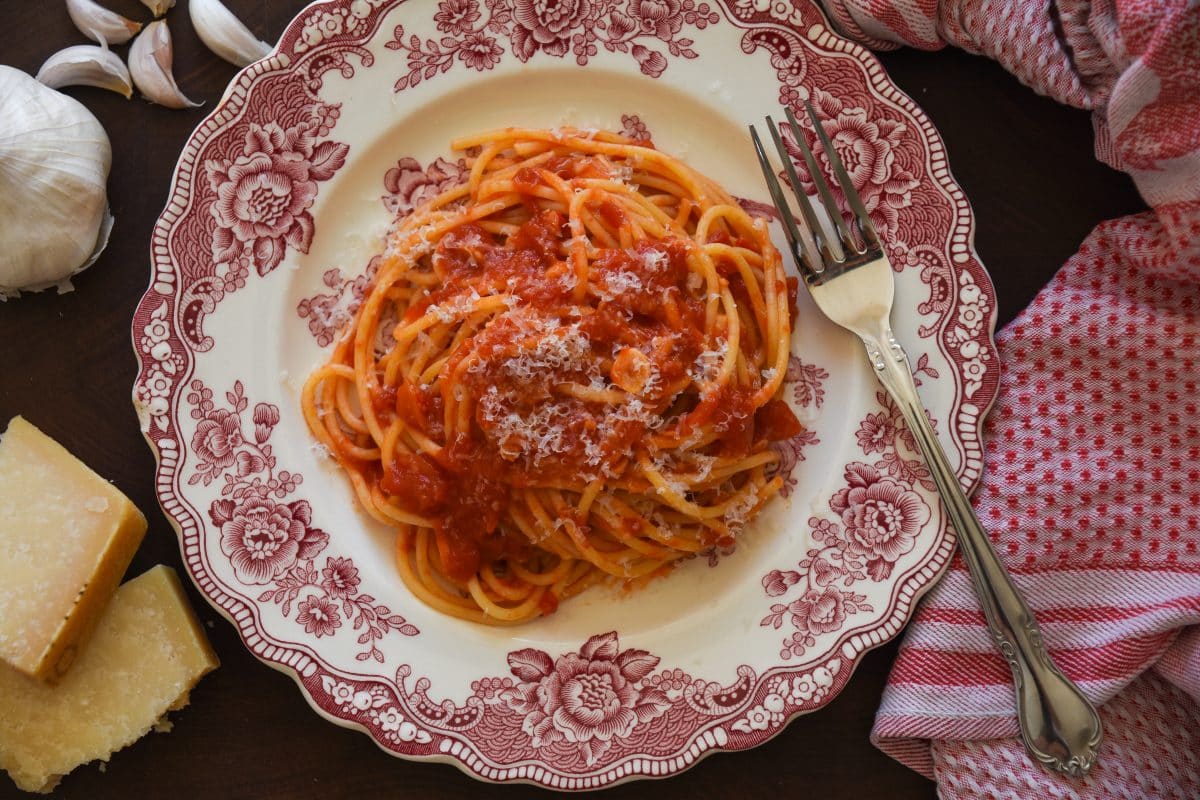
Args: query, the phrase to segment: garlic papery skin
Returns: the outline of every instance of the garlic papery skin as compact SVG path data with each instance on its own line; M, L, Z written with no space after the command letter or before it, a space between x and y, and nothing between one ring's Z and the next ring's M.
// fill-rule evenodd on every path
M142 28L141 24L128 19L100 5L92 0L66 0L68 14L80 32L92 39L103 44L122 44L128 41Z
M113 220L108 212L105 186L111 163L111 147L102 125L81 103L42 84L23 72L0 64L0 301L25 291L37 291L56 285L60 293L71 290L69 277L93 263L106 243Z
M202 41L210 50L221 58L239 67L243 67L268 55L271 49L270 45L256 38L250 30L219 0L189 0L188 7L193 26Z
M162 16L171 8L175 5L175 0L140 0L143 4L152 11L153 15L157 18Z
M130 73L123 61L106 47L90 45L77 45L63 49L52 55L43 63L35 79L53 89L69 86L92 86L113 91L130 98L133 90Z
M134 83L146 99L169 108L189 108L201 105L186 97L179 89L171 73L173 50L170 34L165 21L159 20L149 24L133 42L128 55L130 72Z

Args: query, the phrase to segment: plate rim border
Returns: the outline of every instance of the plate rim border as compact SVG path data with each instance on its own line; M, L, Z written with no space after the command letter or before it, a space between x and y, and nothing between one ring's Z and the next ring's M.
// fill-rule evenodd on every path
M190 547L182 523L167 506L168 499L185 514L191 514L170 485L178 464L179 452L165 455L151 436L143 405L134 395L132 401L142 433L155 461L154 486L156 503L179 540L181 558L189 579L208 604L233 625L243 646L261 663L292 678L307 704L319 717L340 727L362 732L386 755L415 763L449 763L471 778L485 783L530 785L552 790L598 790L637 780L660 780L683 773L714 753L737 753L760 746L782 734L797 718L821 710L839 695L869 652L893 640L905 629L919 600L936 585L949 567L956 549L956 536L943 513L936 543L927 558L894 581L887 614L867 630L842 634L825 654L785 669L814 669L840 656L843 661L831 692L817 705L796 709L763 737L742 745L716 744L702 748L693 758L683 759L679 751L653 759L658 762L681 760L682 765L664 769L660 774L638 771L619 776L612 774L619 766L641 756L629 755L587 774L569 775L554 770L549 762L542 768L549 781L527 776L488 777L477 768L490 766L490 760L476 751L471 763L458 752L475 748L466 737L443 735L465 744L463 748L445 748L429 754L402 753L388 746L363 723L322 709L304 681L320 671L335 675L315 657L300 651L302 644L274 645L255 627L257 616L248 603L225 592L199 563L202 577L192 570L200 555L195 542ZM982 385L989 390L984 401L971 403L978 409L973 429L978 447L979 466L972 470L967 452L955 473L970 497L981 484L985 463L982 437L986 420L999 398L1002 366L995 337L999 308L995 285L975 246L976 219L972 205L951 170L944 140L921 106L894 83L871 49L841 36L818 0L798 0L814 8L825 26L813 25L806 31L773 16L772 21L824 50L849 56L863 72L867 90L888 104L899 107L915 120L928 144L922 154L932 182L956 210L947 232L947 246L959 236L965 259L960 265L948 264L955 276L977 264L973 275L991 302L983 322L984 338L997 375ZM301 20L318 7L343 5L349 0L314 0L300 9L286 25L268 55L234 73L218 101L188 135L170 177L168 196L151 232L149 280L133 311L130 334L137 367L133 387L135 394L148 368L138 344L137 317L159 296L177 296L180 272L170 257L167 241L171 230L190 208L189 194L181 188L180 176L186 173L192 186L199 168L197 136L214 133L230 120L216 120L237 99L235 117L243 114L258 78L270 72L290 69L295 65L280 47L298 36ZM736 0L716 0L717 11L740 28L763 27L768 23L738 20L730 8ZM156 295L161 263L170 263L175 289ZM749 699L755 697L772 674L783 667L776 665L757 675ZM380 13L366 40L373 39L390 11L409 3L400 0ZM962 385L959 372L953 372L955 397L951 410L962 414ZM706 730L700 729L688 738L692 742ZM495 765L508 772L518 767ZM241 614L231 609L242 605Z

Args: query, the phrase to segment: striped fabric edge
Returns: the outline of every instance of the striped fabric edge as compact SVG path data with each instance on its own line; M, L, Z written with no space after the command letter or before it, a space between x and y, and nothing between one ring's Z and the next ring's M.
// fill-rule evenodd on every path
M962 720L932 717L922 714L895 714L878 719L870 741L884 753L939 784L940 797L997 799L1002 798L1121 798L1129 800L1156 797L1190 800L1200 795L1200 751L1195 750L1198 732L1189 722L1200 718L1200 701L1160 674L1160 665L1155 665L1099 709L1110 741L1108 754L1082 785L1050 775L1028 760L1011 715ZM1196 655L1197 630L1189 631L1183 652L1170 651L1162 661ZM962 764L955 759L973 753L979 757L974 764ZM1007 792L1015 786L1024 788L1013 796Z
M873 742L892 737L975 739L1013 736L1018 733L1012 679L1008 666L998 659L994 669L984 674L978 669L964 678L961 671L964 659L956 659L954 654L939 653L937 659L915 657L903 665L898 661L882 699L872 732ZM1080 656L1077 661L1061 658L1061 652L1052 654L1069 676L1078 664L1093 665L1111 656L1121 665L1109 675L1086 678L1074 676L1082 690L1094 703L1103 704L1115 696L1166 653L1177 635L1175 631L1136 642L1129 650L1142 656L1135 662L1124 653L1101 651ZM957 672L952 678L938 677L931 680L899 680L900 670L929 675L939 660ZM975 654L965 654L972 659L982 658Z
M1039 610L1037 616L1045 638L1054 647L1065 649L1099 648L1131 634L1148 634L1178 628L1181 622L1200 624L1200 598L1177 597L1160 603L1091 609L1075 607ZM982 614L976 609L924 609L919 627L914 627L905 641L908 646L931 650L946 649L948 642L959 652L995 653L995 647L985 626Z
M1154 666L1154 670L1165 679L1189 694L1200 705L1200 626L1193 626L1182 633Z
M1117 568L1064 569L1031 571L1014 568L1010 570L1016 584L1029 599L1032 608L1037 611L1059 607L1113 606L1116 599L1124 597L1137 598L1130 605L1161 602L1174 597L1200 598L1200 570L1169 569L1163 566L1152 568L1123 567ZM978 610L979 606L968 573L957 558L936 588L927 596L920 610L942 608Z
M1015 577L1042 623L1044 637L1055 659L1095 703L1105 703L1156 663L1160 675L1195 697L1200 690L1200 573L1102 569L1018 573ZM992 643L967 572L953 568L923 603L909 627L883 695L870 739L877 748L931 779L935 778L930 739L975 740L1017 737L1011 671ZM1114 602L1121 597L1137 598L1133 603Z
M951 641L936 649L929 649L902 645L888 681L898 689L908 685L958 686L1005 685L1011 684L1011 672L996 648L989 652L961 651L954 649ZM1142 635L1129 631L1100 647L1062 648L1049 641L1049 651L1056 664L1070 677L1077 682L1129 681L1160 658L1179 633L1179 626L1173 626L1169 629ZM1108 697L1094 698L1102 702Z
M882 729L894 719L918 720L928 718L943 720L990 720L1002 723L995 728L1006 736L1015 736L1018 732L1014 711L1014 690L1011 683L981 686L941 686L929 684L914 684L905 686L903 690L890 692L877 713L876 727ZM1082 687L1088 696L1113 697L1130 682L1122 680L1083 682ZM969 709L969 713L959 713L953 710L937 712L930 709Z
M931 742L920 762L931 767L941 797L947 800L1149 800L1194 800L1200 796L1200 735L1194 723L1200 716L1200 707L1185 692L1148 671L1100 711L1108 738L1095 767L1083 780L1053 775L1031 761L1017 737L976 740L948 739ZM903 746L914 751L910 741Z
M935 738L998 739L1007 736L1004 721L999 719L945 720L923 716L899 716L887 718L878 717L870 737L872 744L884 753L931 780L936 780L933 757L930 740Z

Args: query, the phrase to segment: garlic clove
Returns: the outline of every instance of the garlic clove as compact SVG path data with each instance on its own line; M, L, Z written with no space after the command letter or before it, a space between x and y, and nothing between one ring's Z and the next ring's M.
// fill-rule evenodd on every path
M142 4L150 9L156 18L163 16L167 11L175 5L175 0L141 0Z
M200 103L193 102L180 91L171 73L173 50L170 34L165 21L158 20L149 24L133 42L129 52L129 68L135 85L146 99L169 108L183 108L198 107Z
M129 99L132 95L131 74L119 56L104 47L89 45L77 45L68 47L53 54L43 63L36 76L36 80L51 88L57 89L68 86L92 86L117 92Z
M0 243L0 301L17 296L23 291L35 291L54 286L69 292L71 276L93 263L107 241L113 222L108 211L105 187L111 164L111 145L99 121L79 102L42 84L20 70L0 65Z
M68 14L80 32L100 43L115 44L122 44L128 41L142 28L141 23L135 22L107 9L92 0L66 0Z
M219 57L239 67L243 67L268 55L271 49L270 45L254 37L251 31L219 0L189 0L188 7L193 27L205 45Z

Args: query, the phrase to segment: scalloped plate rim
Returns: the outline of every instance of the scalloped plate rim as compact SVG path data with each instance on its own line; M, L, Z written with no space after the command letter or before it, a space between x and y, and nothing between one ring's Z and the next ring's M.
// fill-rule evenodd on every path
M919 574L940 557L936 548L924 564L915 565L895 583L894 598L902 588L916 584L903 612L894 600L887 614L865 632L846 632L830 651L843 654L837 688L818 705L793 711L764 738L741 746L723 745L707 747L681 767L658 774L633 772L590 787L572 787L573 791L596 791L637 780L660 780L679 775L716 753L735 753L757 747L779 736L799 717L819 711L835 699L854 676L866 653L890 642L903 631L917 603L939 582L951 563L956 547L956 534L943 515L939 530L946 538L945 555L930 577L922 583ZM472 779L491 784L525 784L555 791L564 790L530 777L491 778L470 766L463 758L443 751L421 756L393 751L362 722L325 711L316 701L299 668L259 652L247 639L253 633L243 628L232 611L202 587L188 564L183 524L165 507L163 494L158 491L157 478L163 467L162 452L146 426L144 405L135 397L132 402L141 423L142 433L155 459L155 500L179 541L184 569L199 594L216 612L233 626L244 647L258 661L291 678L312 710L321 718L340 727L364 733L386 755L412 762L450 764ZM157 273L154 246L160 228L169 229L184 215L178 211L166 225L185 160L198 132L221 112L237 93L247 99L253 84L240 85L249 74L289 66L278 45L309 11L338 0L314 0L294 14L268 55L234 73L220 98L189 135L172 170L168 195L151 235L150 277L134 311L138 313L151 295ZM987 344L997 354L995 335L999 311L994 284L977 251L975 214L969 200L955 179L943 143L943 168L947 182L958 188L966 205L966 251L970 260L979 264L985 295L993 301L983 323ZM886 71L880 66L885 81L908 105L907 111L925 123L926 134L942 144L941 135L918 103L892 82ZM849 657L843 657L849 641L898 622L896 630L873 643L859 643ZM137 344L138 329L131 327L131 343L137 366L135 388L146 370L146 361ZM979 434L1000 393L998 386L979 407L977 429ZM844 39L847 53L861 66L864 59L876 59L871 50ZM841 38L817 0L803 0L814 5L833 37ZM829 652L787 668L798 669L829 661ZM597 769L609 774L615 767L639 756L630 754ZM980 472L965 488L969 496L981 485L984 464L980 464ZM755 687L759 687L777 666L756 676ZM326 667L313 664L311 670L330 672ZM231 604L243 604L241 598L231 597ZM965 462L958 469L961 482ZM1003 369L998 358L995 367Z

